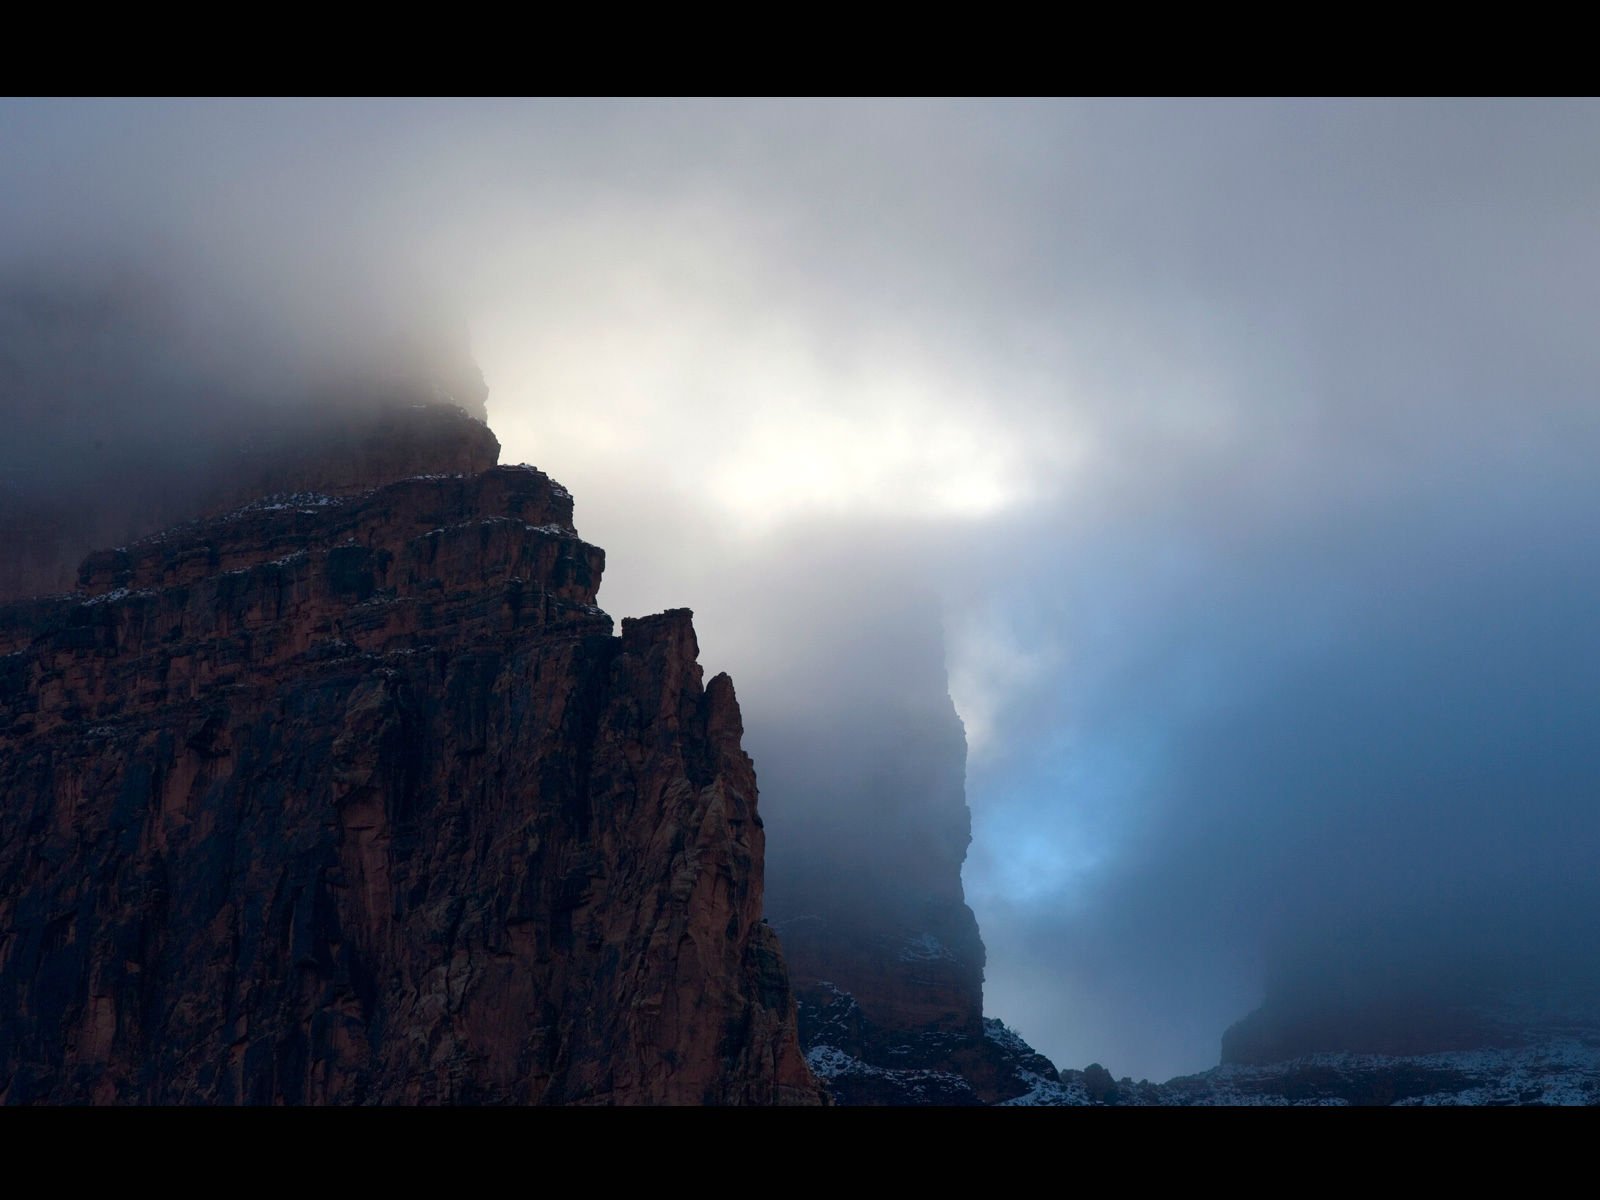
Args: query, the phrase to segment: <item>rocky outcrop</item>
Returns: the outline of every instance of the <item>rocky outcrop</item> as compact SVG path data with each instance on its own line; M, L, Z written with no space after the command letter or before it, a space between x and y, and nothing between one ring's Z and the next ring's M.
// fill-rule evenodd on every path
M1222 1037L1222 1064L1259 1065L1276 1063L1321 1053L1349 1053L1407 1057L1502 1045L1502 1033L1470 1004L1447 1001L1436 996L1401 993L1350 999L1331 988L1327 993L1292 1004L1276 997L1230 1027Z
M966 1107L1020 1102L1040 1105L1074 1103L1054 1065L996 1018L983 1019L976 1037L967 1031L882 1026L868 1017L852 995L832 985L822 984L803 991L799 1004L801 1038L813 1071L825 1081L835 1101L842 1105Z
M999 1020L985 1019L988 1067L1009 1096L998 1104L1009 1107L1233 1107L1600 1106L1600 1031L1590 1011L1556 1021L1490 1020L1497 1031L1496 1045L1426 1054L1319 1053L1268 1063L1222 1065L1205 1072L1157 1083L1118 1078L1098 1063L1081 1070L1057 1069ZM877 1066L839 1047L821 1044L810 1051L809 1060L842 1103L974 1105L982 1102L967 1075L906 1059L897 1067ZM826 1031L828 1039L848 1044L849 1032L835 1027ZM802 1006L803 1029L808 1015Z
M331 497L355 496L388 482L429 473L477 473L496 465L500 444L486 426L455 405L344 405L312 410L303 407L256 412L189 462L143 475L112 468L95 486L37 494L0 492L0 601L72 590L83 557L100 547L138 540L195 516L221 514L267 494L311 491Z
M406 405L336 406L315 414L298 408L275 416L259 415L248 437L237 437L216 450L204 470L205 490L194 506L199 515L217 515L265 495L308 491L335 497L358 495L391 481L428 475L474 475L497 465L500 443L483 422L454 404L415 403Z
M1577 1019L1524 1021L1479 1013L1494 1044L1416 1054L1321 1052L1265 1063L1226 1063L1207 1072L1158 1084L1120 1080L1115 1103L1126 1105L1199 1106L1600 1106L1600 1031L1590 1010ZM1070 1088L1077 1083L1077 1072L1061 1072L1061 1078Z
M76 593L0 606L0 1101L15 1103L817 1103L823 1094L801 1058L787 976L775 933L762 919L764 832L733 684L723 675L704 685L688 610L623 622L620 638L595 603L605 556L574 533L571 497L538 470L483 466L481 437L424 462L432 422L447 430L458 417L421 410L394 419L418 438L376 437L368 466L294 478L295 489L86 559ZM373 476L399 471L420 475L374 486Z
M983 1005L984 947L963 890L961 869L972 834L965 794L965 735L950 698L937 648L942 641L936 611L909 603L892 621L876 620L873 631L890 625L906 633L893 668L869 677L828 655L854 656L864 635L849 612L822 614L802 635L816 650L818 681L796 680L796 688L809 695L831 686L828 705L795 705L783 714L783 737L757 749L774 839L768 870L768 912L781 935L800 1005L802 1043L841 1104L994 1103L1030 1090L986 1035Z
M1600 1020L1596 1019L1600 983L1586 964L1542 947L1543 959L1511 964L1491 956L1474 961L1443 937L1430 946L1412 948L1407 955L1384 955L1368 945L1309 944L1298 957L1285 955L1269 980L1263 1004L1223 1033L1221 1067L1203 1075L1165 1085L1171 1096L1233 1094L1250 1103L1429 1104L1600 1104Z

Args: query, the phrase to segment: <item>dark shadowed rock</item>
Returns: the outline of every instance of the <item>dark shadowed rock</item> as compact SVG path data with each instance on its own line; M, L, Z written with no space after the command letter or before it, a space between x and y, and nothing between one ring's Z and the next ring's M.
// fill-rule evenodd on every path
M68 591L74 586L79 562L93 550L146 537L196 515L217 515L272 493L308 493L337 498L358 495L395 480L427 474L475 474L496 465L500 444L485 425L452 404L346 404L313 411L300 407L241 416L236 427L180 467L141 474L112 468L92 486L38 493L7 491L0 479L0 601Z
M800 1005L801 1037L811 1063L841 1104L967 1105L999 1103L1055 1086L1056 1069L1002 1025L983 1018L984 947L960 878L972 827L965 796L966 736L950 698L938 647L941 640L935 611L908 603L895 624L914 631L897 669L866 678L827 657L853 654L859 634L849 613L816 615L806 637L826 667L818 675L849 679L849 689L829 693L829 704L791 704L781 741L759 752L767 806L775 835L768 873L769 914L782 937Z
M1116 1104L1119 1097L1116 1083L1109 1071L1100 1064L1094 1062L1084 1069L1082 1083L1091 1102L1099 1104Z

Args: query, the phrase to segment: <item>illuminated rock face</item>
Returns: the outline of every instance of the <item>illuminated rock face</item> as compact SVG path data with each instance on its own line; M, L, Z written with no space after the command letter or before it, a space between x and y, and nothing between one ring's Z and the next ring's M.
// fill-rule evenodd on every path
M398 417L354 467L339 456L289 475L290 491L86 560L76 594L0 606L0 1101L15 1103L819 1103L823 1094L802 1059L784 959L763 914L764 835L734 687L725 675L704 684L688 610L624 622L620 638L595 603L605 556L573 532L571 497L539 471L493 466L480 434L420 409ZM459 432L432 461L419 461L432 422Z

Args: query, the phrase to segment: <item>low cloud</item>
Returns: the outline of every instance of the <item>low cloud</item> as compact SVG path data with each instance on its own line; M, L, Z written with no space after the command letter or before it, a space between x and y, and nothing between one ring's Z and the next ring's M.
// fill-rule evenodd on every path
M1221 1030L1258 1000L1267 979L1340 957L1376 965L1429 949L1491 972L1586 959L1597 905L1585 879L1597 761L1586 730L1600 639L1592 610L1600 275L1593 103L1082 102L9 104L4 112L0 324L5 478L51 476L69 493L104 484L94 438L135 460L235 411L231 400L296 393L331 362L384 357L398 330L468 325L508 460L531 459L575 490L580 530L611 552L602 602L619 616L684 603L696 609L707 667L735 673L759 763L819 754L786 706L811 705L850 733L829 769L871 772L876 698L891 684L953 692L967 719L975 838L965 877L990 949L988 1006L1062 1063L1161 1077L1213 1063ZM95 296L137 280L119 321L57 348L37 338L40 319L93 330ZM909 770L893 811L925 786Z

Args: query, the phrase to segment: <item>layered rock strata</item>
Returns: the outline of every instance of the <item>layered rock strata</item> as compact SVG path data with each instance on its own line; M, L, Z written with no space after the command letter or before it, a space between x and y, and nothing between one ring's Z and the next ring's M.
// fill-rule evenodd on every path
M688 610L623 622L620 638L595 603L605 556L574 533L571 496L532 468L481 467L482 439L470 437L417 476L376 486L358 468L321 485L310 469L284 493L86 559L77 592L0 606L0 1100L12 1103L817 1103L823 1094L801 1057L787 975L775 933L762 921L764 834L734 686L724 674L704 685ZM374 441L376 472L412 471L419 461L392 436ZM455 419L420 410L395 422L416 435Z

